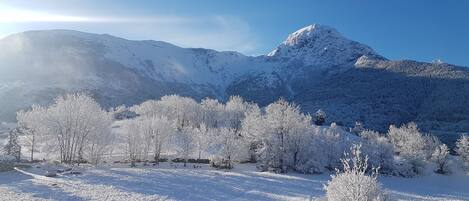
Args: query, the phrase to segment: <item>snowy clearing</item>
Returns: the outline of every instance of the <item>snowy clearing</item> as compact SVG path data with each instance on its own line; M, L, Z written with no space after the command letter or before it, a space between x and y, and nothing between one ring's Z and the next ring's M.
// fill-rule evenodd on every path
M61 175L55 178L43 177L44 171L38 168L32 168L0 173L0 200L153 200L317 200L325 196L323 185L331 177L327 174L317 175L305 175L292 173L286 174L277 174L265 172L258 172L252 164L241 164L231 171L225 171L212 169L204 165L200 168L194 169L191 163L186 169L179 163L177 168L165 163L157 167L151 166L132 168L121 166L105 167L84 169L82 175L73 176L69 175ZM448 176L433 175L409 179L397 177L381 177L380 180L393 198L400 200L469 200L469 177L458 175Z

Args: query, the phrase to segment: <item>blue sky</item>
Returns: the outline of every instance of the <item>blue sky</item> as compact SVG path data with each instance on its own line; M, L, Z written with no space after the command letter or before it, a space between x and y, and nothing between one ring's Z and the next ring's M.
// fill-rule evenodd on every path
M18 0L14 1L0 0L0 37L13 33L27 30L48 29L71 29L96 33L106 33L126 38L139 40L148 39L167 41L185 47L202 47L220 50L235 50L250 55L257 55L267 53L285 39L288 34L309 24L318 23L332 26L348 38L367 44L384 56L391 59L410 59L428 62L438 58L448 63L469 66L469 1L447 0L397 0L389 1L367 0L345 0L303 1L299 0L279 1L255 0L247 1L198 0L146 1L102 0L98 1L88 0Z

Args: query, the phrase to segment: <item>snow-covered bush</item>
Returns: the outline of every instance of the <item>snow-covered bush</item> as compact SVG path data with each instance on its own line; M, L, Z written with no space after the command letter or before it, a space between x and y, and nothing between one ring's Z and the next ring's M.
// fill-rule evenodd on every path
M469 169L469 137L465 135L463 135L457 140L456 145L456 152L459 156L459 158L462 164L465 169Z
M435 149L432 155L432 160L436 163L437 167L436 172L442 174L446 174L450 172L449 165L448 167L448 162L449 150L446 144L442 144Z
M423 153L424 145L424 140L420 132L415 123L411 122L411 123L404 125L399 128L391 125L388 132L388 137L395 148L396 154L403 156L412 156L425 154Z
M424 160L422 158L414 157L408 157L404 158L402 157L398 157L395 161L394 167L395 169L393 174L404 177L413 177L421 175L423 175L427 170L428 163Z
M355 145L351 148L352 158L348 158L348 154L344 159L341 159L343 166L343 172L337 172L335 176L332 176L332 180L328 182L325 187L327 200L330 201L370 201L387 200L388 198L377 179L377 175L378 169L373 169L372 174L367 176L368 164L368 156L363 157L361 152L360 145Z
M440 144L439 140L435 137L430 135L423 135L419 130L415 123L411 122L398 128L392 125L391 124L388 134L389 141L394 145L394 149L400 158L399 162L397 164L398 167L397 174L404 176L414 176L423 174L425 169L427 165L427 161L431 159L432 154L436 147Z

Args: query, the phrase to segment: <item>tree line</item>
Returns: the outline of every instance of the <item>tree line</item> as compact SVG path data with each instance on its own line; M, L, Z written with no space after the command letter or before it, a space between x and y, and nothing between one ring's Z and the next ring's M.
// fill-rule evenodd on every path
M30 109L17 112L17 128L11 131L10 141L5 148L10 156L16 151L10 148L21 140L21 145L27 149L32 161L35 153L41 153L42 157L58 160L63 163L74 164L86 162L97 164L103 161L105 154L117 149L126 153L128 161L133 165L138 161L152 161L156 163L162 160L163 154L176 156L187 163L190 158L209 158L212 165L221 168L230 168L238 162L256 162L259 169L264 171L317 173L344 168L341 159L345 153L350 153L351 147L360 145L362 154L368 157L369 170L379 167L380 173L407 176L420 175L431 163L436 165L435 171L441 173L450 173L450 162L449 149L434 136L422 133L414 122L399 127L391 125L387 133L383 134L370 130L360 129L348 130L333 123L328 126L323 125L326 117L323 110L311 115L302 113L300 107L281 99L262 108L254 103L247 102L238 96L233 96L225 103L207 97L199 102L191 98L174 95L167 95L158 100L150 100L130 107L122 106L105 110L91 97L82 93L59 96L52 105L46 106L33 105ZM463 135L457 143L458 162L465 167L469 167L469 138Z

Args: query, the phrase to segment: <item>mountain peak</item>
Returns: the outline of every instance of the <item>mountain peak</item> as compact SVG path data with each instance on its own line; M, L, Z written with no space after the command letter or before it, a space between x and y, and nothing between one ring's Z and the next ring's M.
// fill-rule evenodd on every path
M281 43L278 47L268 54L269 57L287 62L292 62L296 63L300 62L307 66L315 66L323 68L334 66L353 66L356 60L363 55L377 55L372 48L358 42L346 38L335 29L328 26L317 24L313 24L300 29L290 34L285 41Z
M307 26L296 31L289 35L285 41L284 40L283 44L292 46L315 37L342 37L339 32L338 32L333 28L328 26L317 24L313 24L308 26Z

